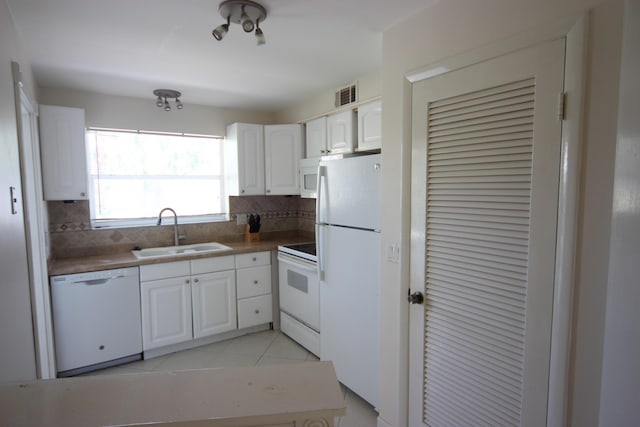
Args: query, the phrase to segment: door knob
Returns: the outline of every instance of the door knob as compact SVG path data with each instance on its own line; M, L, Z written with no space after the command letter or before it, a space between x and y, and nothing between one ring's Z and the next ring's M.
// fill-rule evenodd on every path
M409 293L408 297L408 301L412 304L423 304L424 302L424 296L422 292L414 292L413 294Z

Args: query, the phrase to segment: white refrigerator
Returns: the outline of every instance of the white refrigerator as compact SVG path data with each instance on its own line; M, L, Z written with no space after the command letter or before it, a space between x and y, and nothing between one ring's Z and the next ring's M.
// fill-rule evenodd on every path
M374 154L330 160L321 160L318 171L318 189L316 211L316 235L320 292L320 359L333 362L339 381L377 408L379 387L380 321L380 183L380 154Z

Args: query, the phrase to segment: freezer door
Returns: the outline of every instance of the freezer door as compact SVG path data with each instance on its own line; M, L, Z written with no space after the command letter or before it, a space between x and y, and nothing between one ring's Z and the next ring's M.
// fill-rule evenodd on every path
M324 160L320 162L318 173L319 183L317 198L317 222L373 230L380 230L380 193L381 179L380 154L332 160Z
M379 289L380 285L380 233L337 227L319 226L324 244L324 279L320 284L320 300L321 314L320 319L321 359L333 362L339 381L355 392L377 408L379 389L380 317Z

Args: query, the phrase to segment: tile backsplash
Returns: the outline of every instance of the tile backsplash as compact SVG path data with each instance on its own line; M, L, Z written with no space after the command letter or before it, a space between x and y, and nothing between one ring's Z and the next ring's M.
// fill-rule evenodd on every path
M110 254L129 251L136 246L141 248L172 245L173 241L173 228L171 218L160 226L99 229L90 229L89 201L78 201L73 203L63 202L47 202L50 225L50 237L51 257L58 258ZM229 198L230 221L189 224L179 224L179 233L187 236L183 243L188 244L216 241L226 242L243 240L245 225L236 225L236 215L241 214L261 214L261 235L265 238L274 233L283 234L287 233L298 234L302 232L313 236L315 216L315 199L306 199L295 196L251 196L233 197Z

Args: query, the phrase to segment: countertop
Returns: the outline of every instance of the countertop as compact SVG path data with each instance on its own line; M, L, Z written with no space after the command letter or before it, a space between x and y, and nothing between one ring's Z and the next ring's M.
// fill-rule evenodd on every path
M210 253L181 255L170 257L163 257L151 259L137 259L130 251L122 253L94 256L79 257L56 259L50 260L48 268L50 276L129 267L193 259L232 255L245 253L276 250L279 245L294 243L301 243L310 241L308 236L293 237L289 236L280 238L271 238L267 240L254 241L250 242L218 242L233 248L229 251L225 251Z
M333 426L333 418L346 413L344 399L331 362L304 362L274 366L264 366L109 375L35 381L0 385L0 417L2 425L21 426L50 426L163 425L232 426L298 425Z

